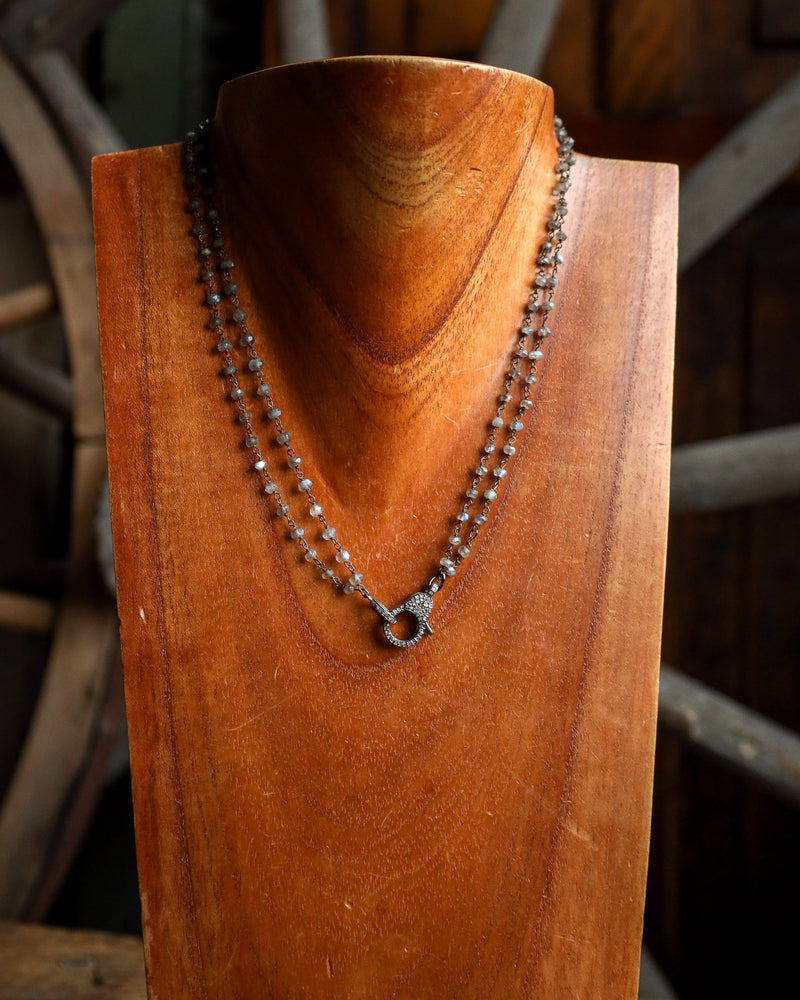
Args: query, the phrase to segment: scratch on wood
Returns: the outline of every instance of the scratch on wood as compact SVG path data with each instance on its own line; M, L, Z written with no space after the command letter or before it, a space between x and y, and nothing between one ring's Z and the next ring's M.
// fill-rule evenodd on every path
M224 731L229 732L236 732L250 725L265 715L276 710L291 699L291 696L287 696L274 704L269 706L236 726L226 727Z

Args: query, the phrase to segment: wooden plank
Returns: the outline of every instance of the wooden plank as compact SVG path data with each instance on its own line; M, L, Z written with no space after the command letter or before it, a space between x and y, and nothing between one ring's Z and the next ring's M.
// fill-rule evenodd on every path
M672 0L668 3L658 0L612 0L605 24L603 80L603 101L607 110L613 113L648 113L678 110L684 73L683 59L685 48L682 35L687 23L687 0Z
M326 5L323 0L277 0L278 28L281 61L286 64L329 58L332 52Z
M755 12L755 23L759 41L771 44L779 43L785 45L800 42L800 4L795 0L757 0Z
M407 5L406 0L384 0L380 3L367 3L362 7L364 26L364 44L367 52L395 53L408 52L408 26L406 9Z
M142 942L137 938L90 931L78 931L0 921L0 995L8 1000L146 1000L145 972Z
M0 295L0 332L43 318L52 312L56 305L54 290L49 282L41 281L16 290Z
M601 54L597 42L600 32L601 11L595 0L561 0L561 14L555 22L549 47L538 75L554 87L557 109L563 109L568 116L568 126L582 149L590 150L595 155L603 155L602 147L583 126L581 120L597 116ZM623 145L618 143L609 155L613 157L628 158Z
M696 166L681 183L681 197L679 248L679 267L684 271L794 169L800 159L800 129L796 126L800 117L800 74L797 74L738 127Z
M738 773L758 782L794 806L800 806L800 736L662 663L659 699L659 725Z
M794 496L800 496L800 424L787 427L738 435L712 441L680 446L673 449L672 460L670 509L674 513L692 511L722 510Z
M401 53L411 55L453 56L457 58L469 58L478 48L489 24L494 4L493 0L479 0L466 4L459 0L386 0L382 3L371 2L359 4L354 36L360 51L368 53Z
M496 5L489 29L478 55L479 62L534 76L539 75L561 8L561 0L500 0Z
M743 898L739 877L747 851L743 814L743 781L734 773L721 768L713 758L702 758L662 726L656 757L656 790L646 933L649 941L658 943L658 954L670 969L692 968L708 987L731 962L725 934L718 931L720 905L727 912ZM694 676L715 689L743 698L743 677L749 668L744 610L748 542L746 519L739 510L671 518L664 628L663 657L668 663L691 664ZM745 429L747 372L741 366L749 351L751 331L740 297L731 290L747 290L752 279L747 248L754 234L745 226L717 246L679 282L674 441L683 443L734 435ZM709 954L715 955L713 968L707 970L704 964ZM699 928L711 923L706 944ZM721 842L727 843L724 857L718 848Z
M495 0L470 0L469 4L461 0L406 0L406 28L412 53L422 55L453 56L459 58L469 58L477 51L489 25Z
M4 591L0 591L0 628L32 632L47 633L52 631L55 620L55 606L51 601L41 598Z
M753 667L748 673L742 697L750 706L800 732L800 686L797 682L797 652L800 647L800 616L797 609L800 586L800 492L793 498L750 510L747 521L750 548L747 599L745 609L749 653ZM800 339L798 335L797 289L800 284L800 206L789 194L789 200L776 199L757 212L753 236L756 245L768 243L774 251L751 258L751 284L745 297L752 331L748 342L747 375L747 417L753 428L772 427L800 419L800 400L795 373L800 371ZM766 838L772 837L765 809L757 816L758 803L753 803L753 826ZM786 456L782 462L796 473L800 458L800 446L793 456ZM770 670L759 669L765 655L769 657ZM800 433L800 422L792 426Z

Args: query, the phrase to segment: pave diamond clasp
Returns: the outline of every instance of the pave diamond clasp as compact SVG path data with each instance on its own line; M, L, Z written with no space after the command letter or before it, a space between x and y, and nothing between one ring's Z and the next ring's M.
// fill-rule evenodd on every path
M406 648L415 645L423 636L432 634L433 630L427 620L433 609L433 602L430 594L423 592L418 592L409 597L403 604L390 611L373 598L372 605L385 620L383 626L384 635L391 644L401 648ZM404 612L409 612L416 620L416 627L414 632L408 639L399 639L391 632L391 626L397 622L397 616Z

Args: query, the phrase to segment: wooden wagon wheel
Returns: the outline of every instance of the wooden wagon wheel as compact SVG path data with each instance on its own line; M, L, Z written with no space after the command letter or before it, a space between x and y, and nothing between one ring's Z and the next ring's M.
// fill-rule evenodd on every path
M0 325L34 318L56 300L63 320L72 376L71 385L59 374L22 364L12 379L30 398L49 403L56 410L70 409L73 437L70 542L63 595L57 609L22 595L2 595L0 610L3 626L43 629L52 625L52 642L41 691L17 767L0 810L0 916L25 916L33 912L55 833L69 816L69 806L97 736L110 678L118 656L116 609L102 582L96 563L93 525L98 496L105 477L104 428L95 306L92 228L86 193L77 171L63 149L58 133L23 78L8 57L0 54L0 140L26 192L47 252L53 285L23 289L0 300Z
M791 82L686 179L683 190L681 265L687 266L747 208L763 196L800 158L797 129L781 127L781 123L795 121L800 99L800 78ZM799 757L797 738L728 699L724 699L693 681L664 669L660 715L664 726L742 772L756 777L793 802L800 801L796 764ZM732 440L677 450L673 483L676 509L720 509L733 503L756 503L775 496L797 495L800 428L794 427L757 436L741 435ZM559 8L558 0L506 0L497 4L497 15L480 56L484 61L534 74ZM289 29L302 10L315 31L295 31L293 42L284 44L283 58L290 61L327 55L331 44L325 34L321 3L307 0L278 3ZM6 901L1 889L8 869L13 869L22 856L10 855L7 816L15 789L21 802L38 759L30 748L48 696L45 689L26 752L0 818L0 910ZM48 628L54 614L46 603L5 595L0 600L0 615L27 616L30 627ZM44 308L51 291L41 287L23 292L0 306L9 313L16 308L29 315L37 308ZM736 497L724 484L731 457L740 459L747 454L766 462L773 475L767 483L752 464L737 462ZM56 379L44 394L52 403L61 384L63 407L69 407L69 391ZM12 109L0 109L0 139L13 124ZM73 521L77 526L83 499L76 475ZM743 736L758 732L756 752ZM69 564L81 568L77 544ZM708 483L701 487L691 478L702 473ZM743 485L741 469L754 469ZM729 180L724 186L718 179L727 168ZM709 214L711 195L721 199ZM87 703L97 719L97 700ZM40 384L42 372L34 373L33 386ZM27 809L28 820L34 820L36 810ZM27 765L28 777L24 783L20 776ZM45 762L40 743L38 764ZM785 457L781 465L773 461L779 454ZM98 443L90 434L84 444ZM56 658L57 641L53 648L52 669ZM769 163L763 158L765 148L770 152ZM760 140L764 134L771 136L768 144ZM2 77L3 94L10 93ZM57 288L62 288L53 264ZM69 783L62 777L61 790ZM92 302L93 290L84 302ZM49 6L41 0L35 6Z

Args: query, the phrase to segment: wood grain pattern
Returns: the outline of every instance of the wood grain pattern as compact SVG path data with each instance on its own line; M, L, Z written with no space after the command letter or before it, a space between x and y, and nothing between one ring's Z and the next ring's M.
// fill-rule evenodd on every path
M679 104L684 76L682 72L686 49L685 36L694 16L693 5L683 0L675 0L667 5L656 0L611 0L606 25L604 79L604 94L609 112L651 113L655 111L674 111Z
M145 937L152 997L634 997L636 990L648 833L665 538L675 251L675 170L659 165L579 160L570 206L570 250L558 299L557 328L507 486L464 571L436 601L432 637L409 651L388 650L377 638L374 612L324 586L289 547L253 481L205 322L180 180L178 147L165 147L100 158L95 165L96 234L113 511ZM522 307L545 217L554 159L551 93L535 80L502 71L434 60L358 59L283 68L227 84L221 95L216 146L241 291L267 368L319 497L380 599L391 607L428 580L477 452ZM623 214L627 254L617 254Z
M145 1000L145 979L141 940L132 937L14 923L0 921L0 996L15 1000Z

